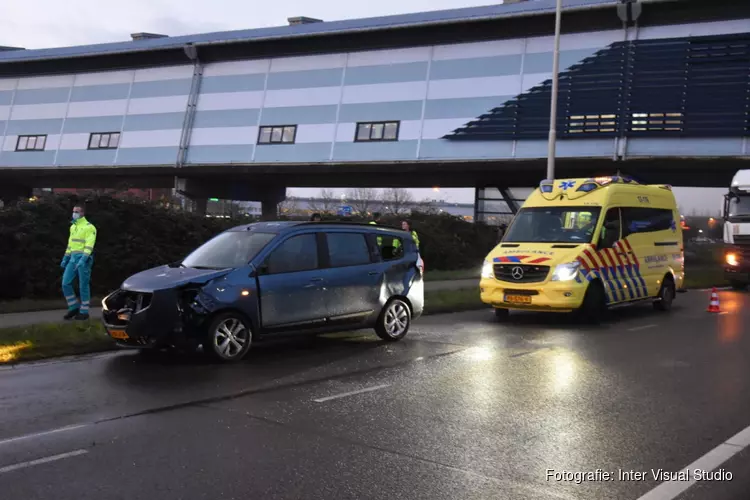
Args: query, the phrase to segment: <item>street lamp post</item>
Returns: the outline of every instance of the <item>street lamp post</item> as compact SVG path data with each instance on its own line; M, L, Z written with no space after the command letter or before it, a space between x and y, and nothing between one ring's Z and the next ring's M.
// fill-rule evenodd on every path
M557 0L556 5L554 46L553 55L553 67L551 100L550 123L548 145L547 172L546 179L554 179L555 171L556 139L556 130L558 91L559 54L561 22L562 0Z

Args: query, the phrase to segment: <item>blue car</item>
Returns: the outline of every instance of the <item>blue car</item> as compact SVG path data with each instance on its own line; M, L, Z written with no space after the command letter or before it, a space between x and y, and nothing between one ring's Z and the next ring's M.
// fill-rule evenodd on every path
M422 315L424 303L423 263L411 233L386 227L366 224L310 222L260 222L233 228L218 235L198 248L182 261L141 272L125 280L120 289L104 298L102 319L108 333L120 346L147 349L203 347L203 351L221 361L239 361L246 355L253 343L266 336L288 332L324 333L372 327L379 337L388 341L398 341L407 334L412 320Z

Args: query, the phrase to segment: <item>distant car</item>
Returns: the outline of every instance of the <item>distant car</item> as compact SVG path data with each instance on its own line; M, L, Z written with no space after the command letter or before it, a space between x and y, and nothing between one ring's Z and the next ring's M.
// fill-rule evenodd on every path
M397 341L406 336L412 320L422 315L424 303L423 263L410 233L381 226L348 223L298 222L260 222L233 228L220 234L198 248L182 261L141 272L125 280L121 288L103 299L103 322L109 335L121 346L145 349L172 347L202 348L206 353L222 361L238 361L246 355L253 342L264 336L287 331L321 333L370 327L384 340Z

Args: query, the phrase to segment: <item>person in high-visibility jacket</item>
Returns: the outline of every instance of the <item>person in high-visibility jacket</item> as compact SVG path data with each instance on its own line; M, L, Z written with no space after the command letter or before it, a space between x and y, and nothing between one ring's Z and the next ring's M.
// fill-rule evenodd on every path
M370 225L377 225L380 223L381 215L379 212L374 212L373 214L373 218L374 219L369 222ZM382 237L378 235L377 239L377 243L379 247L382 247L383 241Z
M418 252L420 247L419 238L417 232L411 229L411 223L407 220L402 220L401 223L401 228L405 231L410 232L412 236L417 247ZM393 243L394 250L397 250L400 246L400 241L394 238Z
M89 320L90 298L90 280L93 263L93 254L97 232L95 227L86 219L84 208L76 205L73 210L68 243L65 253L60 265L64 270L62 281L62 288L67 304L68 310L63 319ZM73 287L73 281L78 275L80 296L80 302Z

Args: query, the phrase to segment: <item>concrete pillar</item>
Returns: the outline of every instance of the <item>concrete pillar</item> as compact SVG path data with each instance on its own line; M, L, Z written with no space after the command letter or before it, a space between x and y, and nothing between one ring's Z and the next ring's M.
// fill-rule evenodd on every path
M198 215L202 215L205 216L207 212L207 206L208 198L197 198L192 200L193 208L193 212Z
M278 206L282 199L269 198L265 200L261 200L261 212L260 221L272 221L278 219Z

